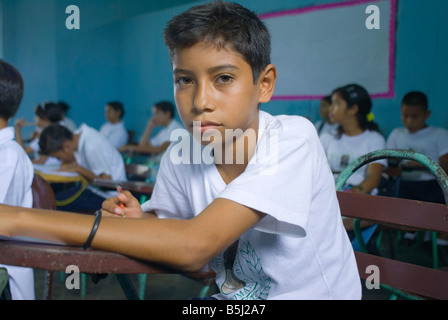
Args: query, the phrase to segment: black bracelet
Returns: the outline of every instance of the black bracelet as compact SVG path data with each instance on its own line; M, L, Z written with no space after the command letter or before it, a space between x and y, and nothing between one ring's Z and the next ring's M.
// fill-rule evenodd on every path
M95 235L99 225L102 215L101 209L95 212L95 220L91 231L89 236L83 246L84 250L85 249L89 248Z

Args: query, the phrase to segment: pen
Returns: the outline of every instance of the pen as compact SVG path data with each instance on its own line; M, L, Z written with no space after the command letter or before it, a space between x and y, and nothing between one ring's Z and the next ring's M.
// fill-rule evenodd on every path
M117 190L120 194L121 193L123 189L122 188L121 186L117 186ZM119 206L122 210L124 210L124 205L121 201L119 204ZM121 217L122 216L123 218L124 214L124 211L122 211Z

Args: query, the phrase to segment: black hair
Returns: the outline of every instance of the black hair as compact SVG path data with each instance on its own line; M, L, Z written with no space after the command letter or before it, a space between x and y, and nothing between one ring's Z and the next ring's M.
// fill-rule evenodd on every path
M0 59L0 117L6 120L8 120L13 117L14 117L19 107L23 97L24 89L24 84L23 79L19 71L13 66L7 62Z
M350 84L333 90L332 94L338 93L341 97L347 104L347 108L350 109L355 105L359 106L358 107L358 111L356 115L360 126L362 130L379 131L379 127L372 119L368 119L368 116L371 111L372 107L372 101L369 94L366 89L361 86L357 84ZM337 136L340 137L343 132L342 126L339 126L337 130Z
M111 101L113 102L109 102L105 105L107 105L111 107L116 111L121 111L120 119L122 119L124 116L125 112L124 107L122 103L117 101Z
M59 105L55 103L51 102L46 102L40 104L35 107L35 114L39 117L43 119L47 119L50 123L55 124L63 120L63 113Z
M171 118L174 118L175 112L175 108L173 104L171 102L167 101L161 101L159 102L158 102L153 106L157 109L162 111L163 112L170 112L171 114Z
M65 127L57 124L55 124L46 127L40 134L39 142L40 152L45 155L49 155L55 152L59 151L63 149L63 143L68 140L73 140L73 133Z
M332 103L331 99L331 95L329 95L324 97L320 100L322 101L326 101L329 105L330 104Z
M271 47L270 42L270 35L264 23L259 19L255 13L235 3L219 1L214 1L206 4L196 6L171 19L168 23L164 31L164 39L172 57L177 49L182 49L191 47L197 43L202 41L220 48L232 49L242 55L245 60L251 67L255 84L260 74L270 62Z
M57 103L60 108L65 115L68 111L69 111L70 107L66 102L62 101L61 101Z
M428 110L428 99L426 95L422 92L416 91L411 91L404 96L402 100L402 104L405 104L410 106L419 107L426 111Z

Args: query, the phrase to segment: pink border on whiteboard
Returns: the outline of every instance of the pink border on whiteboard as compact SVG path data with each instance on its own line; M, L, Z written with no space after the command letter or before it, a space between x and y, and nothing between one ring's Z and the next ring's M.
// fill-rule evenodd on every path
M396 0L390 0L391 10L390 9L389 28L389 67L388 88L388 92L375 94L370 95L373 98L395 98L394 87L394 80L395 72L394 68L395 58L395 34L396 12ZM315 11L335 8L347 6L352 6L361 4L378 2L384 0L356 0L352 1L339 3L333 3L288 10L258 15L260 19L267 19L290 15L296 15ZM274 95L271 100L312 100L321 99L323 95L284 95L276 96Z

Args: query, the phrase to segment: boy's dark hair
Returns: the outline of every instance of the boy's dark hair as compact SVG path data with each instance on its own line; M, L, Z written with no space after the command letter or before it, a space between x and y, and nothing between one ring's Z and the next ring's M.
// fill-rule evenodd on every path
M426 111L428 110L428 99L426 95L422 92L416 91L411 91L404 96L402 100L402 104L405 104L409 106L419 107Z
M51 102L46 102L40 104L35 107L35 114L39 117L45 119L49 119L50 123L55 124L62 120L63 120L63 114L61 109L59 105L55 103Z
M57 124L48 126L42 131L40 135L39 142L40 152L45 155L49 155L55 152L59 151L63 149L63 143L68 140L73 140L73 133L65 127Z
M10 118L14 117L20 105L21 101L23 97L24 89L24 84L23 79L19 71L14 67L10 64L5 61L0 59L0 117L5 120L9 120Z
M57 103L60 108L65 115L68 111L69 111L70 107L66 102L62 101L61 101Z
M251 67L255 84L260 74L270 62L270 56L271 50L269 33L263 22L258 18L256 14L238 4L229 2L218 1L214 1L203 5L196 6L170 20L167 25L164 31L164 39L172 57L177 49L182 49L191 47L197 43L203 41L219 48L232 49L242 55Z
M110 106L112 108L116 111L121 111L120 119L122 119L124 116L125 112L124 107L122 103L117 101L111 101L113 102L108 102L106 105Z
M157 109L162 111L163 112L170 112L171 114L171 118L174 118L175 107L174 106L171 102L167 101L162 101L158 102L153 106Z
M327 101L326 102L331 105L332 101L331 100L331 95L327 95L329 96L326 96L320 99L323 101Z
M349 109L356 105L358 106L357 118L359 122L361 129L375 131L379 131L379 127L373 120L368 118L369 113L371 112L372 106L372 101L366 89L361 86L357 84L350 84L338 88L334 90L332 94L338 93L341 97L347 104L347 108ZM337 132L337 136L340 137L343 132L342 126L339 126Z

